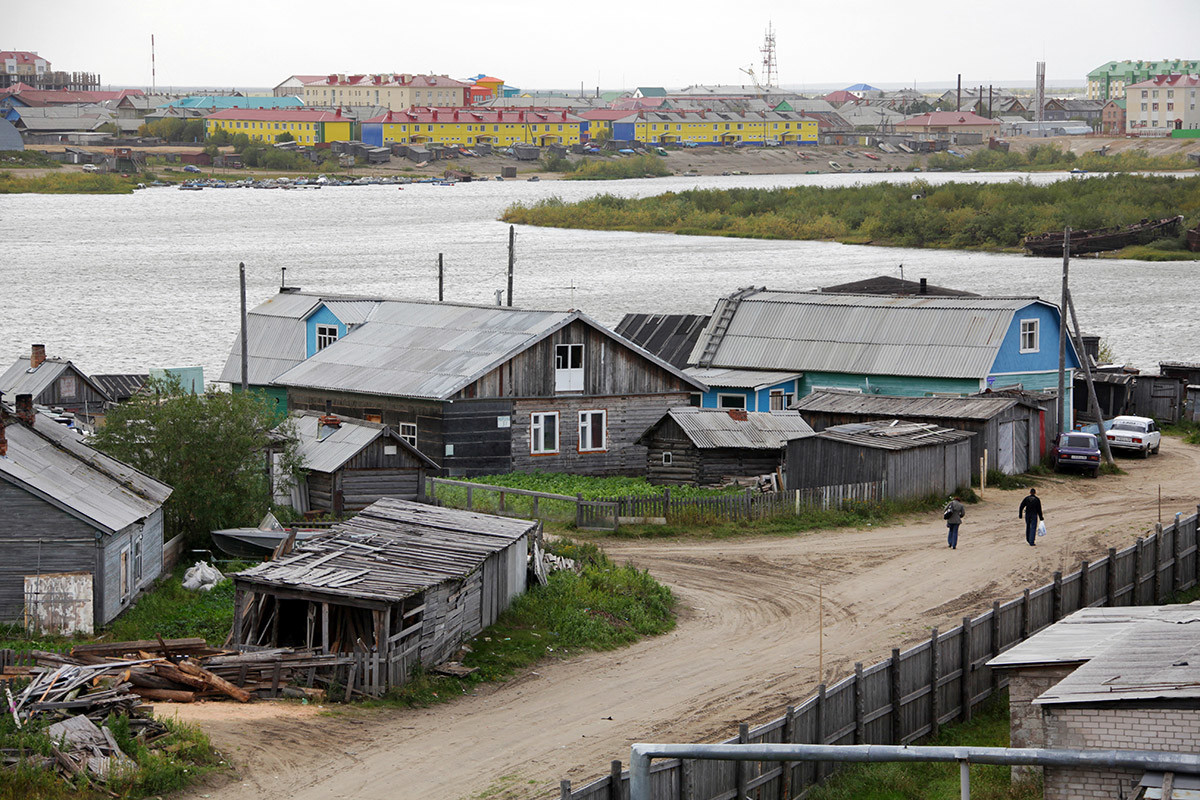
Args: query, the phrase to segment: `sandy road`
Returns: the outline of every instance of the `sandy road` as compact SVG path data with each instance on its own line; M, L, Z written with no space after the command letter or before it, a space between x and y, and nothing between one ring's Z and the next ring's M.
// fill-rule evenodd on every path
M871 662L928 635L929 625L948 627L1027 586L1145 533L1157 518L1158 486L1162 488L1164 516L1195 510L1200 490L1200 449L1165 438L1160 456L1146 461L1121 459L1128 476L1046 481L1041 488L1050 533L1034 549L1027 546L1015 511L1024 491L989 491L986 502L968 508L957 551L948 550L938 515L893 527L717 541L652 541L608 544L610 554L648 569L677 592L682 610L676 631L621 650L545 664L507 683L429 710L376 712L326 718L299 706L204 704L178 707L181 717L197 721L242 770L238 780L192 793L223 798L359 798L530 798L554 794L560 777L579 782L601 774L612 757L626 759L632 741L703 741L731 735L739 721L766 721L817 685L818 584L824 597L826 679L840 679L855 661Z

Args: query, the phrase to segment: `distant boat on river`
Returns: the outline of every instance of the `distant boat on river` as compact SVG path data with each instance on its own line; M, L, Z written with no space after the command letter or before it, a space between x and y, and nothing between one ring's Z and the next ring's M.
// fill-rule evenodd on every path
M1180 215L1174 217L1155 220L1146 219L1132 225L1075 231L1071 232L1070 253L1076 255L1116 250L1136 244L1145 244L1157 239L1177 236L1184 217ZM1025 237L1022 243L1031 256L1061 256L1063 251L1064 234L1059 231Z

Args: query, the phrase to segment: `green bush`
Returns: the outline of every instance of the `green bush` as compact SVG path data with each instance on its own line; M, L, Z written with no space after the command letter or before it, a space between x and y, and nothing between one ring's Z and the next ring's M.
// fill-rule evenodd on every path
M661 177L672 174L671 170L659 156L648 154L612 159L585 158L576 164L574 171L567 177L571 179L586 180L602 180L640 178L648 176Z
M45 168L56 169L61 168L61 164L43 152L31 150L22 150L20 151L0 151L0 168Z

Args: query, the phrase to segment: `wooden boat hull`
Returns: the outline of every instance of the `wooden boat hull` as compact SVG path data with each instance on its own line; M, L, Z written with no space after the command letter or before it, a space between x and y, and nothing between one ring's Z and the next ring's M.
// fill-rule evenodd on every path
M211 534L216 547L228 555L239 558L260 558L271 553L290 533L290 531L263 530L254 528L236 528L212 531ZM299 543L328 532L328 530L297 530L296 542Z
M1183 216L1156 220L1146 220L1126 227L1073 231L1071 235L1071 255L1076 255L1117 250L1131 245L1144 244L1159 238L1178 236ZM1058 231L1025 238L1022 245L1032 256L1061 256L1063 251L1063 234Z

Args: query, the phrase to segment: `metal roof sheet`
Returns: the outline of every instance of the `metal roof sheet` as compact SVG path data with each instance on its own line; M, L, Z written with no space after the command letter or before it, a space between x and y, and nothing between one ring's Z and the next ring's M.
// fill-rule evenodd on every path
M291 415L298 444L297 453L304 469L317 472L329 473L337 470L378 438L385 436L393 440L416 458L436 469L438 465L403 440L389 427L382 424L335 415L339 422L338 428L323 426L320 420L326 415L312 411L296 411Z
M839 414L883 415L901 417L920 417L946 419L986 420L1024 401L1017 398L1005 397L970 397L958 398L936 397L910 397L875 395L858 393L818 390L796 402L792 408L800 412L821 412Z
M781 371L691 367L685 370L686 374L710 387L748 388L757 390L786 381L803 377L803 373Z
M731 448L779 450L791 439L814 434L812 429L796 412L744 412L745 419L740 419L724 409L703 409L692 407L672 408L663 419L668 417L678 424L694 445L701 449ZM661 419L642 435L647 435L663 421Z
M1004 668L1036 666L1087 661L1105 651L1117 637L1150 620L1158 620L1170 623L1200 622L1200 605L1167 605L1080 609L988 661L989 666Z
M8 445L7 458L0 458L0 478L6 478L84 519L108 533L114 533L148 516L160 507L172 493L170 487L84 444L76 432L55 421L53 417L38 411L34 428L10 420L6 430Z
M616 328L616 333L644 348L678 369L687 367L689 354L708 322L710 316L685 314L671 315L647 314L626 314Z
M957 442L970 438L974 433L940 427L936 425L896 420L847 424L830 427L814 435L823 438L876 449L899 450Z
M776 292L763 290L742 297L723 335L719 330L719 313L714 316L694 347L688 362L698 364L710 335L721 336L711 364L715 367L746 368L908 376L981 378L989 372L1015 311L1040 301L1036 298L1004 298L830 294L810 292Z
M109 397L108 392L80 370L70 360L58 358L48 358L34 370L29 368L30 359L24 356L15 362L0 377L0 391L11 401L19 394L30 394L35 398L49 387L68 370L73 370L84 381L103 396Z
M535 531L539 523L387 498L382 498L351 519L334 527L330 533L299 545L291 556L237 573L234 578L248 582L393 603L449 580L460 580L478 568L490 556Z

